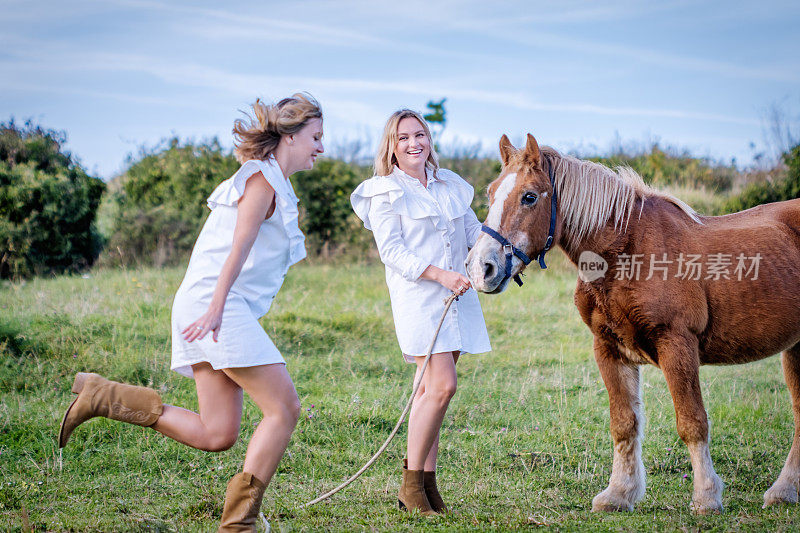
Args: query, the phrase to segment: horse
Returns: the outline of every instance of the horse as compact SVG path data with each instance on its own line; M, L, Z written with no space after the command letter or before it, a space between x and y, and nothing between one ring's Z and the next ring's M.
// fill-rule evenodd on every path
M784 502L797 503L800 478L800 199L768 204L725 216L701 216L678 198L649 187L631 168L612 169L540 146L530 133L524 149L517 150L505 135L500 139L501 173L488 187L489 209L482 233L466 259L467 272L474 288L484 293L500 294L534 257L545 267L544 255L551 245L558 246L578 269L579 277L573 298L581 317L593 334L593 352L609 397L613 460L608 487L592 499L592 511L631 511L645 494L645 472L641 456L644 419L641 397L640 366L648 363L661 369L672 397L678 434L688 448L694 477L691 509L698 514L722 512L723 482L714 469L709 450L709 425L699 382L699 365L737 364L755 361L782 352L782 367L791 397L795 425L792 445L780 475L764 495L764 507Z

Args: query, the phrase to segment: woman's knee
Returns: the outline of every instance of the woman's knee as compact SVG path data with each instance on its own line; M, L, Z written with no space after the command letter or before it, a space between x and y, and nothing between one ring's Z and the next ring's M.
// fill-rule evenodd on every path
M234 446L238 439L239 431L239 427L212 431L206 436L205 443L203 447L204 451L219 452L227 450Z
M302 407L301 403L296 393L287 403L286 407L288 418L296 424L298 420L301 413Z
M429 386L426 393L428 397L435 399L436 402L443 405L447 405L455 394L457 390L457 384L455 380L445 380Z
M263 411L264 418L268 418L280 421L280 423L294 427L299 419L302 407L298 397L295 393L285 398L273 405Z

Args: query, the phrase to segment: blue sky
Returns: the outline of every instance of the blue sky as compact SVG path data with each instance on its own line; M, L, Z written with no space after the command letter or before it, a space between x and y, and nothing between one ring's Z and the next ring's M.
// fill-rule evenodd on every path
M519 140L529 131L542 143L564 150L605 151L618 139L642 143L652 140L690 150L695 155L748 164L756 151L763 150L766 110L776 103L795 116L800 106L800 2L678 1L647 2L629 1L375 1L198 2L158 0L46 1L0 0L0 120L32 118L46 127L67 131L69 148L91 172L108 179L124 169L126 155L171 135L199 139L216 136L229 147L231 125L257 96L271 101L299 90L309 91L324 105L326 146L335 149L359 138L375 145L386 117L399 106L423 110L429 100L447 97L448 117L443 144L480 142L492 154L502 133Z

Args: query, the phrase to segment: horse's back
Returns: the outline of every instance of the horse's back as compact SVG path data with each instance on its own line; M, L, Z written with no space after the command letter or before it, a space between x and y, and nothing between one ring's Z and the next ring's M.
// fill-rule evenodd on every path
M781 255L787 260L794 257L800 260L800 199L759 205L743 211L721 216L700 217L702 224L696 228L698 237L708 246L720 248L739 247L750 247L753 253L763 253Z
M796 199L759 205L743 211L720 216L707 216L701 217L702 224L712 227L718 226L729 227L735 227L739 226L752 227L754 224L776 222L784 224L800 234L800 198Z

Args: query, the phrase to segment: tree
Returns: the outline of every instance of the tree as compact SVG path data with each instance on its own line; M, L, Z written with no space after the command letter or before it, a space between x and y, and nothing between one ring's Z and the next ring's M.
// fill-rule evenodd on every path
M443 97L440 101L436 102L432 100L428 102L427 106L430 112L422 116L431 126L434 143L434 147L437 152L439 151L439 141L446 125L446 111L444 105L447 99Z
M75 271L91 265L98 255L101 245L100 238L94 227L95 217L105 185L100 179L89 176L71 154L63 149L66 139L65 132L45 129L28 121L20 128L13 120L0 124L0 277L17 279L37 275Z
M111 200L117 205L112 228L112 232L103 261L112 265L130 265L141 264L157 266L174 265L186 260L208 213L206 199L218 184L235 173L239 165L229 150L224 150L216 139L201 143L182 142L173 137L152 151L142 150L139 159L133 162L124 175L119 178L121 187Z

